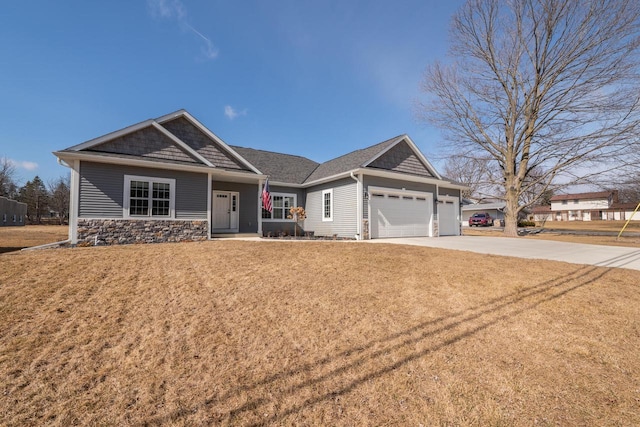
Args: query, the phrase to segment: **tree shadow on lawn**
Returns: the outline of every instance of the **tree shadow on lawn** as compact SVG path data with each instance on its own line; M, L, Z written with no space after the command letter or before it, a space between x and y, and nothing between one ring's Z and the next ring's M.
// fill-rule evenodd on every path
M502 296L467 309L418 324L401 332L370 341L366 345L357 347L279 372L247 385L240 385L230 392L217 396L211 396L195 407L180 409L165 417L146 420L145 424L163 424L169 421L177 421L202 410L212 410L211 416L218 422L242 423L246 425L261 425L281 422L287 417L319 403L337 398L372 380L376 379L426 355L462 341L502 321L507 320L547 302L554 300L580 288L593 284L607 274L612 268L583 266L570 273ZM304 393L312 395L300 403L279 411L266 418L261 408L274 403L282 403L286 397ZM214 407L244 393L249 393L246 403L232 410L220 413ZM269 387L282 379L293 380L293 385L275 391ZM317 386L326 381L338 381L338 385L330 386L328 391ZM383 362L395 353L399 359L390 365ZM367 370L362 367L370 362L378 362L380 366ZM342 359L338 368L331 368L327 365ZM415 346L421 343L427 344L424 348L416 351ZM607 264L615 262L617 258L612 258Z

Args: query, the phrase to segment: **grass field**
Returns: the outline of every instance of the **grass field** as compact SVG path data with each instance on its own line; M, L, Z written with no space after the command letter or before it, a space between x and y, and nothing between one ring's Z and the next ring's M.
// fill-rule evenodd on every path
M544 224L543 233L523 236L521 238L530 239L537 239L612 246L640 247L640 238L636 235L629 236L628 233L636 233L640 232L640 221L630 222L622 236L618 239L617 235L625 224L623 221L554 221ZM467 236L488 236L503 237L502 229L489 227L464 227L463 234ZM590 232L597 233L602 232L613 233L616 235L600 235L578 234L579 233L588 233ZM560 232L556 233L550 230L561 230L567 232L576 232L576 234L569 234Z
M395 245L366 245L349 242L211 242L45 250L0 255L0 425L449 425L529 426L534 425L640 425L640 296L638 271L582 266Z
M589 231L605 231L619 233L627 221L598 221L548 221L543 224L539 224L542 228L551 229L566 230ZM634 232L640 232L640 221L630 221L625 231Z
M24 248L62 241L68 239L68 226L36 225L27 225L29 226L11 227L0 227L0 254L7 252L15 251Z

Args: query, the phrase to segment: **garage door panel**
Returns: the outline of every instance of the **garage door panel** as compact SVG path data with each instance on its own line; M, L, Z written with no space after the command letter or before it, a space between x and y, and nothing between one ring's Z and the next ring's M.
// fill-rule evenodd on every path
M457 200L445 200L438 205L439 233L441 236L454 235L459 235L459 225L458 220L459 202Z
M381 195L374 194L370 200L371 210L371 238L429 236L431 213L429 198L426 193L424 196L406 195L391 195L387 194Z

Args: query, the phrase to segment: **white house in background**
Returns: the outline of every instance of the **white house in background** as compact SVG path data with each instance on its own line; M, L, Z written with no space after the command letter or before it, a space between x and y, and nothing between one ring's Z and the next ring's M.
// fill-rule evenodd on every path
M551 208L539 207L534 208L534 217L536 221L580 221L603 220L640 220L640 212L633 215L637 203L619 203L618 198L618 191L610 191L556 195L551 198Z
M505 202L495 202L491 203L479 203L467 204L462 206L462 226L469 226L468 221L471 216L476 213L488 213L495 220L495 225L504 224L504 213L506 205Z

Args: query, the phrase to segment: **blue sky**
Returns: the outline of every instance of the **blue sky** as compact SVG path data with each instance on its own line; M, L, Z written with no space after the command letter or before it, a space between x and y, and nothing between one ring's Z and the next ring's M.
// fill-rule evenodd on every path
M0 155L14 161L21 184L37 174L46 181L68 173L66 168L59 166L51 153L139 122L184 108L229 144L300 155L321 162L406 132L435 164L440 138L438 131L415 120L414 105L420 96L419 85L426 64L446 56L449 19L463 1L290 1L118 0L103 2L80 0L46 1L10 1L0 8Z

